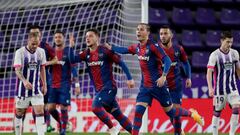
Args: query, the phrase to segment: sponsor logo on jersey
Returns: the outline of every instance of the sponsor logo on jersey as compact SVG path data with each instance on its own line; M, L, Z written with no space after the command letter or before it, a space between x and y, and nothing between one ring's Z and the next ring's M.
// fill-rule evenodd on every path
M89 62L87 63L89 67L90 66L102 66L103 65L103 61L92 61L94 62Z
M141 60L149 61L149 56L138 56L138 59Z

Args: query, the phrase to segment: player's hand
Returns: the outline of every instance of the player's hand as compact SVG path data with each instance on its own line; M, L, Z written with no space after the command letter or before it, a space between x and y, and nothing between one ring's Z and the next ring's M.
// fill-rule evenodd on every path
M162 87L164 84L166 80L166 76L162 76L155 82L157 82L157 86L160 87Z
M24 87L28 90L32 90L33 86L32 85L29 81L25 80L24 82L23 80Z
M80 94L80 87L75 87L75 92L76 96L79 96Z
M112 50L112 46L108 43L105 43L104 46L110 50Z
M72 49L75 45L75 41L73 40L75 40L72 32L71 34L70 32L69 36L69 40L70 46Z
M212 97L214 96L214 89L213 88L209 88L209 96Z
M132 78L132 80L127 80L127 84L128 88L134 88L135 86L135 82Z
M57 64L58 63L58 59L56 55L52 60L52 61L53 64Z
M51 65L58 64L58 58L55 56L51 61L47 61L46 64L46 66Z
M192 79L188 78L185 83L187 84L185 84L186 88L190 88L192 84L191 80Z
M42 91L44 96L45 94L46 96L47 90L47 86L45 85L43 85Z

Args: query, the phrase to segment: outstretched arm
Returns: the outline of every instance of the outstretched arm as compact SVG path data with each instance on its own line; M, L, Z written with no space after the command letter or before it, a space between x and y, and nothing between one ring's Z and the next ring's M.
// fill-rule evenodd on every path
M104 51L105 49L105 54L111 59L108 59L118 64L122 69L126 75L128 80L127 82L128 88L132 88L136 85L135 84L134 80L133 80L128 68L125 63L121 60L120 56L115 53L112 51L110 51L105 45L104 49L105 47Z
M127 82L128 88L132 88L136 85L135 84L134 80L133 80L128 68L125 63L121 60L120 59L119 65L122 69L126 75L128 80Z
M106 43L105 42L105 47L108 48L108 49L121 54L135 54L135 49L134 51L133 46L129 46L129 48L121 47L113 45L111 46L110 44Z

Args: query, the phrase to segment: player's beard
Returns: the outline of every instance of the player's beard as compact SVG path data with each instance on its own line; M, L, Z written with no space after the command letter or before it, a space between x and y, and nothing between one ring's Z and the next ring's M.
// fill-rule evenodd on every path
M57 47L61 47L63 45L61 44L56 44Z
M165 46L167 46L170 41L170 39L169 39L164 42L161 43Z

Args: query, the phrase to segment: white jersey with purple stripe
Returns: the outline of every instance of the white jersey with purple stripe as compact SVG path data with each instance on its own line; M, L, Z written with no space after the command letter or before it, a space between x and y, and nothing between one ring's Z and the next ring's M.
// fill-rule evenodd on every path
M19 97L31 97L35 95L41 94L42 95L40 83L40 69L45 63L46 65L46 58L45 53L43 49L38 47L34 53L32 53L26 48L28 47L21 47L16 51L15 56L14 63L14 67L21 67L23 76L32 84L33 88L34 89L30 90L25 89L24 85L22 81L18 79L17 84L17 89L16 96Z
M217 95L223 95L231 93L236 90L238 90L236 82L236 67L238 63L239 65L239 55L237 51L233 49L229 49L231 50L227 53L222 52L220 49L218 49L211 53L211 54L209 58L208 66L206 67L214 69L214 87L215 91L214 94Z

